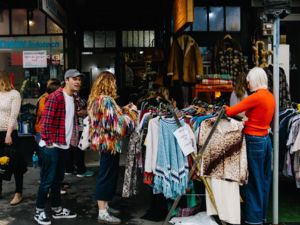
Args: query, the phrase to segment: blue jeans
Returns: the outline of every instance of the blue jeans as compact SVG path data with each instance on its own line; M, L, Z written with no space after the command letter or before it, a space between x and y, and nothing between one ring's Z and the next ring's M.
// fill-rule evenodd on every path
M101 154L100 162L99 171L96 182L96 200L105 201L111 201L116 191L118 178L119 170L119 160L120 156L118 152L116 155L112 155L109 151Z
M44 210L50 188L52 193L50 194L51 202L51 207L57 207L61 206L61 196L60 194L61 184L64 178L65 165L64 156L64 152L65 150L57 148L50 148L44 147L40 148L40 152L42 160L41 175L40 185L38 190L36 207Z
M248 183L243 189L245 204L245 222L249 224L262 224L265 222L267 214L269 195L272 178L271 164L272 162L272 144L269 135L263 136L264 137L256 136L246 135L246 142L247 152L248 166L249 174Z

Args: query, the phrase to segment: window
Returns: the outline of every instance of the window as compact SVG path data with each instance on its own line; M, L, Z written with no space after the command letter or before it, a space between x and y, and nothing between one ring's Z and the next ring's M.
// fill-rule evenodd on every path
M208 13L209 17L209 31L224 31L224 8L222 7L209 7Z
M225 8L226 12L226 30L229 31L240 31L240 17L241 19L240 11L240 7L227 7Z
M12 34L27 34L27 10L25 9L13 9L12 12Z
M28 16L29 20L29 24L30 34L44 34L45 32L45 16L41 11L36 9L37 10L31 11L29 11L29 15Z
M50 34L62 34L63 32L63 30L55 23L49 18L47 18L47 33Z
M192 26L192 30L195 31L214 31L221 32L226 31L237 32L241 30L241 11L240 7L236 6L224 7L220 6L208 7L196 7L198 6L194 7L194 21Z
M95 34L95 47L98 48L104 48L105 46L105 32L103 31L96 31Z
M205 7L195 7L194 10L194 22L192 27L193 31L207 31L207 8Z
M89 31L85 31L83 40L84 48L112 48L116 47L116 33L113 31L94 31L96 32Z
M9 10L3 10L1 11L0 9L0 35L9 35Z
M84 41L83 39L84 43L84 48L93 48L94 46L94 41L93 32L86 32L88 31L84 32Z
M141 31L134 30L136 31L122 31L122 46L125 47L154 47L155 43L154 44L155 36L155 31L151 30L152 31Z

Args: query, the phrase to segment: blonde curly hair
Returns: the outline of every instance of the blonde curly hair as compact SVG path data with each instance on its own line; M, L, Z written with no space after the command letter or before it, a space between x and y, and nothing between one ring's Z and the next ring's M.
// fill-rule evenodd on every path
M115 99L117 96L117 91L116 80L114 74L108 71L102 71L97 77L93 84L89 97L88 102L89 107L95 99L96 100L100 95L106 95L111 97Z
M9 91L13 89L13 88L10 82L9 77L7 73L3 71L0 71L0 91Z

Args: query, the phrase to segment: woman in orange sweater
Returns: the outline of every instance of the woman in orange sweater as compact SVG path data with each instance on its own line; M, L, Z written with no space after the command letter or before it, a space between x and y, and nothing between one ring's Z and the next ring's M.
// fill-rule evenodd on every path
M256 67L249 71L247 77L248 89L253 93L239 103L231 107L226 106L226 114L229 116L233 116L244 111L248 119L245 123L244 134L245 132L249 174L248 183L244 188L245 216L244 216L246 224L263 224L266 219L266 213L268 206L268 200L272 176L271 166L272 154L272 144L269 135L269 130L275 109L275 100L273 95L268 89L268 80L265 72L262 68Z

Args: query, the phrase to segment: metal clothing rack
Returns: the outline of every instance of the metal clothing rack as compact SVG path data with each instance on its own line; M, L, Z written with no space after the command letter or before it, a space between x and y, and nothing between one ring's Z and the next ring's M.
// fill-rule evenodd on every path
M205 150L213 134L221 119L222 118L225 116L225 110L226 109L222 108L211 130L202 147L197 155L194 160L194 163L189 173L188 179L187 182L189 182L194 172L197 167L202 156L202 154ZM171 218L173 212L176 208L182 196L183 195L179 195L175 200L163 224L164 225L168 225ZM204 177L200 177L203 182L209 194L209 196L211 199L211 201L215 208L218 214L218 212L216 206L214 197L212 192L205 178ZM177 117L178 122L180 123L177 116L172 108L170 108L171 112L172 112L175 119L175 121ZM225 222L220 220L222 224L223 225L227 224Z

